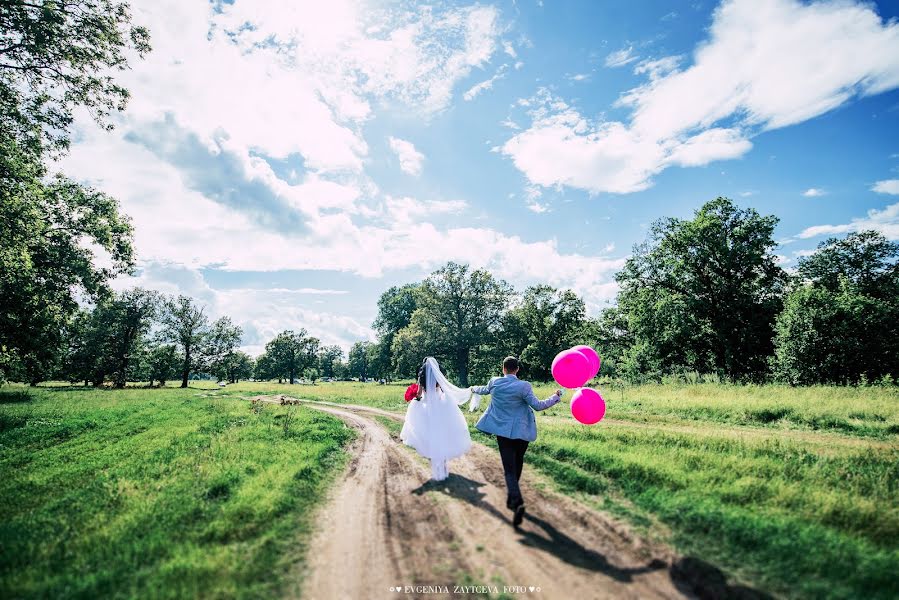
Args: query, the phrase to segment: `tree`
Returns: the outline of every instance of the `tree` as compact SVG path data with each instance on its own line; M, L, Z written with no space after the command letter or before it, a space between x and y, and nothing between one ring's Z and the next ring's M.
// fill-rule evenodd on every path
M254 363L253 358L244 352L236 350L230 352L221 360L217 362L213 372L219 379L226 380L230 383L237 383L242 379L247 379L253 376L254 370Z
M259 356L257 357L254 365L252 377L256 380L268 380L276 378L279 378L279 383L281 383L280 378L276 370L275 364L272 356L269 352L264 352Z
M77 309L76 297L81 294L96 300L108 292L106 282L115 275L129 271L134 264L131 225L112 198L60 176L47 182L45 161L68 148L69 130L75 108L86 108L102 126L110 127L109 112L123 109L128 91L116 84L110 73L127 67L126 50L135 49L139 56L149 50L147 31L131 25L127 4L100 0L87 0L59 3L9 0L0 4L0 220L5 224L0 233L0 342L0 373L15 369L35 383L48 374L57 360L65 328ZM110 267L99 267L92 246L109 253Z
M642 369L660 373L687 369L702 372L714 372L733 380L762 379L767 375L768 359L773 350L774 322L781 308L785 275L775 260L773 233L778 218L760 215L753 209L739 209L729 199L719 198L702 205L691 220L663 219L654 223L646 242L636 247L633 255L616 277L621 287L617 303L626 319L633 342L628 359Z
M159 387L164 387L167 381L171 379L177 372L181 362L179 359L176 346L172 344L162 344L150 347L144 355L144 365L143 369L149 382L151 388L154 382L158 382Z
M587 344L595 348L602 358L602 374L610 376L624 375L632 379L639 378L639 371L632 372L627 369L632 366L626 362L629 350L634 345L633 338L630 333L626 316L619 308L615 307L602 310L599 318L586 320L584 328L584 338Z
M348 359L348 371L351 376L358 377L360 381L365 381L369 377L370 371L370 349L374 344L368 341L361 341L353 344L349 352Z
M502 314L508 306L512 293L511 287L503 281L497 280L486 270L470 270L468 266L450 262L445 266L431 274L421 285L417 295L417 307L407 328L418 328L423 345L419 350L423 357L426 353L448 360L454 369L462 387L468 386L469 368L472 351L489 342L498 328Z
M812 255L800 258L796 276L801 280L834 292L839 290L843 279L862 294L876 298L892 298L895 293L895 285L899 278L899 243L888 241L882 233L870 230L851 233L842 239L831 238L820 243Z
M503 319L504 334L499 335L508 346L500 353L516 355L522 362L523 376L548 382L551 377L550 366L557 353L581 342L586 315L585 303L571 290L559 290L547 285L537 285L526 289L519 304L508 312Z
M176 344L181 357L181 388L188 388L188 380L191 372L202 364L203 346L209 334L208 318L205 314L205 309L197 306L192 298L181 295L174 299L168 299L165 303L161 319L162 329L161 334L163 340Z
M47 185L33 186L28 198L13 197L0 181L0 209L7 224L0 235L0 305L5 307L0 313L0 345L13 350L35 381L50 370L62 341L63 328L78 308L76 297L80 294L99 300L108 295L107 281L117 274L129 272L134 262L129 219L118 212L118 203L108 196L63 179L59 179ZM95 253L85 241L104 249L112 259L109 267L97 267Z
M323 346L319 351L319 365L322 377L335 378L335 364L340 362L343 357L343 352L340 346L334 345L329 346Z
M3 103L5 119L16 126L7 130L19 134L24 141L62 150L68 146L68 134L75 108L85 108L103 127L112 128L108 118L112 112L124 110L129 96L127 89L117 84L111 74L128 68L127 52L134 50L140 57L150 51L148 30L131 24L130 8L127 3L108 0L75 0L64 2L34 2L22 0L8 0L0 4L0 99Z
M116 388L123 388L130 377L138 370L144 337L150 328L158 307L158 293L134 287L103 299L90 309L81 309L70 321L66 329L66 349L59 374L68 380L90 382L99 386L111 378Z
M105 320L109 326L105 333L110 337L111 358L115 387L124 389L129 371L133 364L133 356L143 335L147 333L158 308L158 293L139 288L134 288L116 295L112 301L97 309L110 312Z
M209 369L220 379L226 379L234 383L233 371L237 368L239 360L234 350L239 346L242 336L242 329L234 324L229 317L221 317L213 323L207 336L204 348L204 358Z
M824 383L844 384L899 377L899 270L896 262L899 257L899 244L889 242L882 234L872 231L851 234L842 239L830 239L820 243L816 252L800 261L793 288L777 321L773 365L776 377L793 385Z
M305 328L295 332L290 329L279 334L267 344L265 353L271 358L273 368L279 379L285 375L291 384L295 383L297 374L302 373L315 362L320 343L318 339L308 336Z
M383 293L378 300L378 314L373 326L379 334L380 351L378 361L385 366L385 376L396 371L395 359L392 353L393 341L398 332L409 325L413 314L418 305L417 296L420 285L416 283L392 287Z

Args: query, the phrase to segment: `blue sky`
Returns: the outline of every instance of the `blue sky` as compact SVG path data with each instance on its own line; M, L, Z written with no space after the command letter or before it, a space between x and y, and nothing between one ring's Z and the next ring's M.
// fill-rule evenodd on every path
M899 4L885 2L754 0L675 2L551 2L446 3L259 0L216 3L173 0L132 2L135 20L150 27L155 51L121 76L133 99L111 134L80 117L75 144L60 168L118 197L135 224L139 271L116 282L193 295L207 305L212 316L228 314L245 328L244 347L254 354L279 330L303 327L330 345L372 339L377 297L389 286L419 280L450 259L489 269L518 288L540 282L576 290L594 314L615 300L614 274L657 217L687 217L704 202L721 195L780 218L777 253L786 269L828 236L871 227L899 240Z

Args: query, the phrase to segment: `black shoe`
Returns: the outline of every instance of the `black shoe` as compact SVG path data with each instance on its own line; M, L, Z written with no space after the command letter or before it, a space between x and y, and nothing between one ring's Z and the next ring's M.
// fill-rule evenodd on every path
M523 520L525 512L525 508L524 504L520 504L515 510L514 516L512 521L513 527L518 528L521 524Z

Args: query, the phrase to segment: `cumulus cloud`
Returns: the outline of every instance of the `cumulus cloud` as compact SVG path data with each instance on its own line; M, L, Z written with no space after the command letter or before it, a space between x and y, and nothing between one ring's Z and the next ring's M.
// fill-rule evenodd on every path
M671 165L696 166L718 160L739 158L752 148L750 138L764 131L799 123L860 97L872 95L899 87L899 22L881 20L872 4L835 0L809 4L795 0L726 0L715 10L708 38L696 48L690 65L681 70L678 56L638 63L635 72L649 76L647 82L622 94L616 106L632 111L628 123L583 117L582 112L544 89L527 101L532 124L504 144L503 151L531 182L544 186L565 185L593 192L636 192L652 186L652 177ZM609 55L607 65L618 66L636 60L630 47Z
M817 188L810 188L805 191L801 194L805 197L819 197L824 195L827 193L823 189Z
M894 195L899 195L899 179L891 179L889 180L882 180L877 182L872 186L871 190L878 193Z
M388 140L390 147L398 157L401 170L406 173L413 175L418 175L422 172L422 167L425 157L422 153L418 151L412 143L408 141L390 136Z

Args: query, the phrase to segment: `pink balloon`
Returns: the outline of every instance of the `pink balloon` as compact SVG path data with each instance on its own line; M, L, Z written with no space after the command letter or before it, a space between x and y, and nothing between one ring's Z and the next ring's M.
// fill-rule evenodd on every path
M585 355L575 350L570 349L560 352L555 358L552 364L551 371L554 378L562 387L569 388L576 388L582 386L590 377L590 363Z
M580 388L573 394L570 406L571 412L575 419L584 424L591 425L596 423L603 419L606 409L605 403L599 392L591 388Z
M590 372L591 373L587 380L594 378L600 372L601 361L600 357L594 349L586 345L576 345L571 350L575 350L585 355L591 365Z

